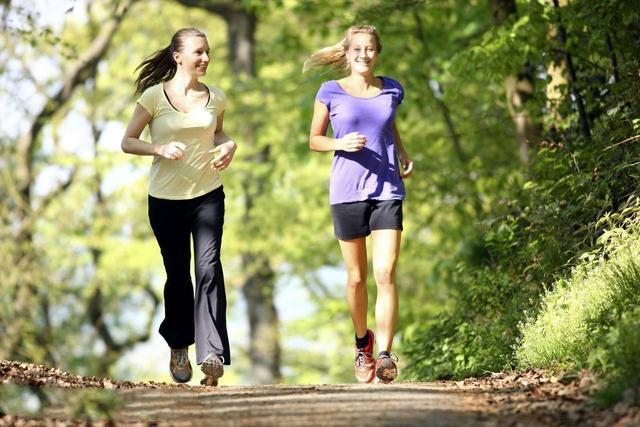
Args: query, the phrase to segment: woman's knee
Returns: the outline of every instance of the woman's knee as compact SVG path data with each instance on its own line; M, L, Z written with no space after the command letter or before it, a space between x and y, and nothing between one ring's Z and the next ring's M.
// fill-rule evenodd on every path
M357 274L349 274L348 276L347 283L347 287L351 289L358 290L363 289L366 285L366 280L363 275Z
M374 275L377 286L387 286L391 287L395 286L395 266L389 266L385 265L385 266L374 267Z

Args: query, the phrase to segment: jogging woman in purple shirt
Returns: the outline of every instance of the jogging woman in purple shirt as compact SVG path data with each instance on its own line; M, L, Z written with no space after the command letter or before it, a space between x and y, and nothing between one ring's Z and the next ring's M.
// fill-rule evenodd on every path
M347 298L355 331L355 376L359 382L369 383L375 379L386 384L397 378L397 368L391 350L398 310L398 295L396 287L396 267L399 254L402 228L402 201L406 197L402 179L411 175L413 164L402 144L395 122L395 114L404 97L404 88L395 79L374 75L374 67L382 48L378 32L371 26L352 26L340 43L320 50L307 59L304 68L331 66L350 73L345 78L324 82L317 93L310 133L310 149L321 152L334 151L330 182L330 202L335 232L347 270ZM372 235L373 272L377 287L375 314L379 354L374 358L375 333L367 327L367 259L365 238ZM325 136L330 122L333 130L333 138Z

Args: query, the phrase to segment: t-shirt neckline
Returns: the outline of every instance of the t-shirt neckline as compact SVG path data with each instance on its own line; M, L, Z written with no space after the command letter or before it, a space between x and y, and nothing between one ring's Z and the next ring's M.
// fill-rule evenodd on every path
M361 97L355 96L349 93L339 84L337 80L334 80L335 83L340 90L342 92L350 97L354 98L355 99L361 99L365 100L374 99L382 95L384 91L385 87L386 80L384 76L376 76L376 78L380 78L382 82L382 86L379 93L376 95L372 97Z
M164 97L167 102L175 112L186 115L191 114L195 112L203 111L207 109L210 103L211 99L211 90L208 85L204 84L207 90L208 94L208 98L206 104L201 108L196 108L188 112L181 111L176 108L171 102L165 89L164 84L166 82L161 82L160 86L164 95Z

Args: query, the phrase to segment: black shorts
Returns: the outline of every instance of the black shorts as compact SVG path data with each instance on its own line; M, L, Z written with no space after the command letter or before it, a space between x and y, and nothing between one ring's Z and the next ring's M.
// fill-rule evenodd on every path
M402 224L403 220L402 204L402 200L364 200L366 201L353 202L331 205L331 210L333 219L335 236L341 240L350 240L367 236L374 230L390 229L397 230L403 230Z

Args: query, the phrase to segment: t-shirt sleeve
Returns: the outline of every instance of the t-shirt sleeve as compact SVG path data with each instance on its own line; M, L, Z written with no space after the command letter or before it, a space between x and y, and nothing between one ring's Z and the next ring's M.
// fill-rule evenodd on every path
M331 109L331 96L327 81L320 86L320 87L316 95L316 100L321 102L326 105L329 110Z
M228 103L228 99L225 93L222 89L218 88L212 88L211 91L213 95L216 108L216 114L218 115L222 113L226 108Z
M400 104L403 102L404 96L404 87L397 81L395 81L395 84L399 92L398 95L398 104Z
M156 86L152 86L154 87L147 88L137 100L136 102L142 106L153 118L156 110L157 101L156 90Z

